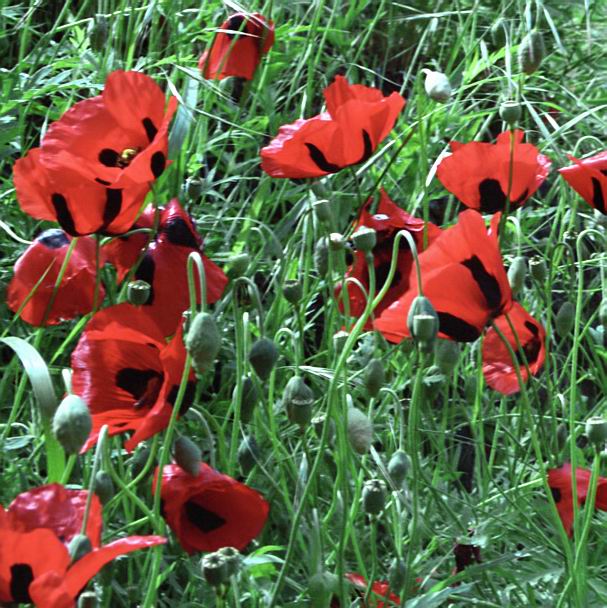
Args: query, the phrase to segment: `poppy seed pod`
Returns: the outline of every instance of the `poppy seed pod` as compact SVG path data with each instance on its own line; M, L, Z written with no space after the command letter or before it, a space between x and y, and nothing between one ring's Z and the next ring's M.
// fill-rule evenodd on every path
M242 563L242 557L240 552L236 548L229 546L223 547L216 552L220 555L225 559L228 575L229 576L233 576L237 574L240 570Z
M234 277L238 277L243 276L246 272L249 266L251 259L249 254L243 252L232 256L229 261L230 269L230 274Z
M505 46L507 38L506 29L506 21L504 18L500 18L494 22L490 29L490 32L492 43L495 49L500 49Z
M237 452L237 459L243 475L247 475L253 468L259 459L260 457L260 451L258 445L254 436L250 435L244 437L239 446Z
M555 320L555 328L559 337L563 338L571 332L575 321L575 307L573 303L566 300L561 306L557 313Z
M599 449L603 447L607 439L607 422L602 416L596 416L588 419L585 425L585 433L589 441L595 445Z
M91 591L86 591L79 596L78 601L77 608L96 608L98 606L96 593Z
M138 306L144 305L149 299L151 292L151 285L145 281L142 280L130 281L127 287L127 301L132 304Z
M369 449L371 445L373 437L373 425L371 421L363 412L356 408L352 407L348 409L347 418L347 432L349 441L354 450L359 454L365 454Z
M599 307L599 320L601 324L606 331L607 331L607 299L603 299Z
M329 266L329 246L327 237L322 237L316 242L313 257L314 265L319 275L323 276L327 274Z
M278 349L273 341L264 337L257 340L252 346L249 352L248 358L249 362L260 379L264 381L268 379L278 359L279 355Z
M68 548L72 563L76 562L93 550L93 548L90 539L85 534L76 534L69 543Z
M384 385L386 380L384 368L382 362L378 359L374 358L369 361L364 372L364 384L367 391L372 397L376 397L381 389Z
M187 350L192 358L194 368L198 374L200 374L212 367L221 347L221 336L214 317L210 314L205 312L199 312L192 320L184 341Z
M353 244L356 249L365 253L371 253L377 242L377 234L375 230L367 226L361 226L351 237Z
M68 395L62 400L55 413L53 419L53 432L67 454L77 454L85 443L92 429L92 419L87 405L83 399L75 395Z
M287 280L283 285L282 291L285 298L289 303L295 306L299 303L303 295L302 287L301 283L297 280Z
M387 469L390 476L397 485L402 485L406 478L411 468L411 461L408 455L402 450L398 450L391 456Z
M175 441L173 445L173 457L177 465L178 465L189 474L196 477L200 474L200 471L202 456L200 448L191 440L185 436L179 436Z
M398 592L404 587L406 580L406 564L403 559L396 557L390 563L388 574L388 578L389 588L394 591Z
M513 260L507 274L512 291L514 297L523 289L527 269L526 258L523 256L516 256Z
M435 360L436 364L442 373L446 375L451 374L455 368L459 360L460 348L457 342L450 340L437 340L435 347Z
M521 43L518 54L519 69L526 74L532 74L538 69L546 53L543 36L538 30L531 30L525 37Z
M329 235L329 245L332 251L339 251L345 249L345 241L343 235L340 233L334 232Z
M250 422L255 408L259 399L259 392L253 380L248 376L243 378L241 391L240 408L240 420L244 423Z
M298 424L302 427L308 425L312 418L312 408L314 401L314 395L311 389L306 385L304 380L299 376L294 376L288 382L285 388L283 396L283 400L290 422Z
M500 104L499 114L503 121L507 123L508 125L513 126L517 124L521 116L521 106L519 102L513 101L505 101Z
M546 279L548 275L548 270L546 262L542 257L536 256L531 258L529 262L529 270L531 275L533 279L542 284Z
M108 503L114 495L115 491L113 482L110 475L105 471L101 470L96 473L94 484L94 492L99 498L103 506Z
M217 552L204 556L201 561L201 568L204 579L212 586L216 587L224 583L228 582L229 578L227 563L225 558Z
M371 515L376 515L380 513L385 505L386 497L386 485L382 480L376 479L365 481L362 491L362 498L361 498L364 511Z
M447 76L443 73L425 68L421 70L425 75L425 79L424 86L426 94L433 100L440 103L444 103L448 101L452 93L452 89Z
M408 312L407 323L410 334L418 345L424 342L428 343L432 343L438 333L439 325L439 318L430 300L423 296L417 296L412 302ZM415 317L421 317L416 321Z

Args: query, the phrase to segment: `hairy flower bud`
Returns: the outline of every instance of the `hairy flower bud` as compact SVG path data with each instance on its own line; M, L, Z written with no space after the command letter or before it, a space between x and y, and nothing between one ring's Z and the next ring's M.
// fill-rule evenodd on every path
M312 418L313 404L315 399L312 390L308 387L300 376L294 376L288 382L285 388L283 396L283 403L286 409L288 417L291 422L299 425L302 427L308 425Z
M193 367L198 374L201 374L212 367L221 347L221 336L214 317L210 314L205 312L198 312L191 322L186 336L184 342L187 350L192 358Z
M435 348L435 360L436 364L442 373L446 375L451 374L459 361L460 347L457 342L450 340L437 340Z
M329 245L327 237L322 237L316 242L313 257L314 265L319 275L323 276L327 274L329 266L329 257L330 253L329 249Z
M259 447L253 435L249 435L244 437L239 446L237 452L237 459L243 475L247 475L253 468L259 459L260 457Z
M177 438L173 444L173 457L177 465L178 465L185 471L192 476L197 477L200 472L202 457L201 451L195 443L187 437L182 435Z
M229 273L232 277L239 277L245 275L250 263L251 259L248 253L242 252L243 253L236 254L231 257L229 261L230 266Z
M524 37L519 48L518 57L519 67L521 71L527 74L532 74L538 69L546 53L543 36L538 30L533 30Z
M257 340L252 346L249 352L248 358L249 362L260 379L264 381L268 379L278 359L279 355L278 349L273 341L264 337Z
M114 495L115 491L113 482L110 475L105 471L101 470L96 473L94 484L94 492L99 498L102 504L103 505L107 504Z
M293 305L298 305L303 295L302 287L301 283L297 280L287 280L284 284L282 290L284 296L287 301Z
M365 387L367 391L372 397L376 397L381 389L384 385L386 380L384 368L381 360L374 358L369 361L366 367L363 375Z
M403 450L398 450L391 456L387 469L389 474L393 481L398 485L402 485L404 482L411 468L411 461L408 455Z
M356 408L350 407L347 413L347 432L349 441L354 450L360 454L365 454L369 449L371 445L373 437L373 425L371 421L363 412Z
M557 313L555 320L555 328L559 337L563 338L569 334L573 328L575 320L575 307L573 303L566 300L561 306Z
M131 470L131 475L133 479L137 478L143 471L151 455L151 449L144 445L140 445L136 450L133 456L130 464Z
M491 27L490 32L492 42L494 49L500 49L504 47L506 43L507 38L506 29L506 21L504 18L500 18L495 21Z
M255 408L259 400L259 393L256 385L252 379L248 376L244 376L242 383L240 405L240 420L244 423L250 422Z
M54 414L53 423L53 432L67 454L77 454L85 443L92 429L92 419L87 404L79 397L75 395L67 395L62 401Z
M388 579L389 587L393 592L398 593L404 587L406 580L406 564L403 559L396 557L390 563L388 574Z
M542 257L536 256L531 258L529 262L529 267L530 273L534 280L542 284L546 279L548 275L548 270L546 262Z
M86 555L91 552L93 548L90 539L85 534L78 534L73 537L68 546L68 550L72 563L76 562Z
M364 511L371 515L376 515L380 513L385 505L386 497L386 485L382 480L376 479L365 481L362 491L362 502Z
M522 256L516 256L513 260L507 275L512 291L514 297L523 289L527 269L526 258Z
M440 103L446 103L450 98L452 93L452 89L447 76L443 73L425 68L421 71L426 75L424 85L426 94L433 100Z

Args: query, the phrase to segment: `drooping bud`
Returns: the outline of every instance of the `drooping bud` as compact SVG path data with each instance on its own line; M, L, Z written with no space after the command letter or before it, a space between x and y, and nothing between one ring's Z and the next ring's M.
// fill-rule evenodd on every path
M199 375L206 371L212 367L221 347L221 336L214 317L210 314L205 312L199 312L194 317L191 322L184 341L187 350L192 358L193 367Z
M311 389L306 385L304 380L299 376L294 376L288 382L285 388L283 396L283 403L286 409L290 422L297 424L302 427L310 423L312 416L314 399L314 395Z
M245 476L251 471L259 459L260 457L260 450L254 436L248 435L243 438L237 451L237 459L242 472Z
M433 100L440 103L446 103L450 98L452 93L452 89L447 76L443 73L425 68L421 71L426 75L424 85L426 94Z
M259 400L259 393L256 385L249 376L244 376L242 383L240 405L240 419L244 424L250 422L255 408Z
M391 456L387 469L389 474L393 481L399 486L403 484L411 468L411 461L408 455L402 450L398 450Z
M398 594L405 584L406 580L406 563L402 558L395 557L390 564L388 572L388 581L391 591Z
M585 433L591 443L593 443L599 450L603 447L607 439L607 420L600 416L595 416L588 419L585 425Z
M523 289L527 269L526 258L522 256L516 256L513 260L508 272L508 278L514 297Z
M371 515L376 515L380 513L384 507L386 499L386 484L382 480L376 479L365 481L362 491L362 505L365 512Z
M86 555L91 552L93 548L90 539L85 534L78 534L73 537L68 546L68 550L72 563L76 562Z
M558 311L555 320L555 328L559 337L563 338L569 334L573 327L575 319L575 307L573 303L568 301L565 301Z
M314 265L319 275L323 276L327 274L329 266L329 246L327 237L322 237L316 242L313 257Z
M448 375L452 373L459 361L460 347L457 342L450 340L444 340L437 340L435 348L435 361L438 367L443 374Z
M369 361L364 372L364 382L366 390L372 397L376 397L381 389L384 385L386 380L384 368L381 360L374 358Z
M128 283L127 290L127 301L132 304L138 306L144 305L149 299L151 292L151 288L150 284L142 280L136 280Z
M297 280L287 280L284 284L282 290L284 296L286 300L290 303L295 306L300 302L303 295L302 287L301 283Z
M371 253L377 242L377 235L375 229L365 226L361 226L351 237L355 248L364 253Z
M529 260L529 268L531 276L539 283L543 283L546 279L548 275L548 270L546 262L543 257L535 256Z
M113 482L110 475L105 471L101 470L96 473L94 484L94 492L99 498L103 506L108 503L114 495L115 491Z
M507 38L506 29L506 20L503 18L498 18L491 27L490 32L492 42L494 49L500 49L504 47L506 43Z
M87 405L81 398L76 395L67 395L62 401L54 414L53 423L53 432L67 454L77 454L85 443L92 429L92 419Z
M131 466L131 475L133 479L137 478L143 471L146 465L150 458L151 452L150 448L144 445L140 445L136 450L131 461L130 468Z
M236 548L229 546L223 547L216 552L223 557L226 563L227 572L229 577L236 575L240 570L242 563L242 557L240 552Z
M230 268L229 269L229 275L233 277L239 277L244 276L249 266L251 259L248 253L243 252L232 256L229 261Z
M515 101L505 101L500 104L499 113L501 118L505 122L510 126L515 126L518 122L521 116L522 111L520 103Z
M262 337L253 344L249 352L248 359L254 370L260 379L264 381L268 379L279 357L279 352L274 342L268 338Z
M356 408L352 407L348 409L347 418L347 432L349 441L354 450L360 454L365 454L370 448L373 438L373 425L371 421L363 412Z
M109 29L110 29L108 20L106 16L102 14L96 14L89 27L89 40L91 48L95 51L100 52L105 50L106 44L108 39Z
M204 579L212 586L216 587L224 583L228 582L229 578L226 560L222 555L216 552L204 556L201 561L201 568Z
M331 223L333 220L333 213L331 203L327 200L318 200L313 206L314 211L318 219L323 222L327 223Z
M200 448L191 440L187 437L182 435L177 438L173 444L173 457L176 463L187 473L194 477L199 475L201 466L202 456Z
M543 36L538 30L532 30L524 38L519 48L518 57L519 67L521 71L527 74L532 74L538 69L546 53Z

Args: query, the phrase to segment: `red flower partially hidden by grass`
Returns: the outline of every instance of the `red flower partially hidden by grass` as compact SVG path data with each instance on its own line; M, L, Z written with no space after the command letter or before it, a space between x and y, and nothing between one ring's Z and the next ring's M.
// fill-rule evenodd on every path
M269 51L274 42L274 25L271 20L267 20L259 13L246 14L242 13L236 13L228 18L220 27L209 49L204 52L199 61L198 66L205 79L221 79L232 76L252 80L263 55Z
M132 536L112 542L105 546L100 546L101 522L101 509L98 499L94 496L87 526L87 534L93 546L93 550L73 564L66 545L74 535L79 533L83 518L87 491L68 490L57 484L51 484L20 494L6 511L0 507L0 602L32 603L39 608L73 608L76 604L76 598L90 580L105 565L118 556L127 554L136 550L164 543L166 539L156 536Z
M498 334L492 327L488 328L484 337L482 350L483 364L483 373L488 386L503 394L509 395L518 392L520 388L516 372L517 366L524 383L528 380L528 373L523 359L518 349L516 336L524 352L531 374L536 375L543 366L545 359L545 347L546 335L543 326L528 313L520 304L515 302L507 314L509 322L505 315L500 316L495 319L495 324L508 341L515 355L517 361L513 362L506 346ZM514 328L514 333L510 325Z
M135 432L124 445L130 452L137 444L165 428L169 421L180 383L186 357L180 329L168 345L161 332L151 319L141 313L137 307L124 303L99 311L87 325L72 355L72 390L88 404L93 422L93 429L83 449L85 451L95 444L102 426L108 424L110 436L128 431ZM192 373L180 410L182 414L189 406L193 398L195 382Z
M573 520L574 516L572 486L572 468L569 462L558 468L548 470L548 484L552 492L560 518L568 535L572 535ZM591 471L583 468L576 468L575 475L575 480L577 491L577 501L579 505L584 504L589 490ZM596 496L595 507L602 510L607 510L607 478L599 477Z
M42 232L19 258L15 266L15 273L8 287L7 298L8 307L16 313L33 291L34 292L20 314L23 320L35 326L56 324L90 312L93 308L96 277L95 242L89 237L80 238L72 252L52 306L48 314L47 312L58 276L68 250L71 238L61 230L52 229ZM100 284L99 301L103 299L105 292Z
M150 284L152 289L148 300L141 309L155 321L165 337L174 334L181 320L182 314L189 306L189 295L187 279L187 260L191 252L197 251L202 254L203 242L188 214L183 210L177 199L172 199L166 207L161 209L158 233L148 246L134 274L134 279L144 280ZM116 266L121 281L137 261L150 237L144 233L136 233L128 237L119 237L103 248L109 261ZM202 255L206 279L207 303L214 303L220 298L227 284L228 280L223 271L206 256ZM155 210L151 206L138 220L132 228L153 228Z
M400 606L400 598L389 590L389 584L385 581L374 581L371 587L370 605L364 604L365 608L387 608L390 606ZM368 585L367 581L362 575L354 573L346 573L345 577L357 590L363 594L365 593ZM389 602L384 602L386 597Z
M298 178L319 177L336 172L348 166L358 164L367 160L391 131L398 115L405 105L405 100L396 92L385 98L379 89L358 85L350 85L344 77L338 75L332 84L324 90L327 111L310 119L300 119L293 123L281 127L277 136L261 151L262 169L272 177L283 178Z
M161 494L164 517L184 549L190 554L201 551L214 551L227 546L232 546L240 550L244 549L262 530L269 514L269 505L258 492L226 475L222 474L203 463L200 474L195 478L176 465L166 465L163 470L161 486Z
M78 102L57 121L51 124L39 148L31 150L26 157L17 161L14 168L14 179L18 200L23 211L38 219L57 221L66 232L72 235L81 235L95 232L117 234L125 232L132 225L152 182L160 176L167 165L168 127L177 105L175 98L171 97L166 108L164 93L152 79L142 73L117 71L108 76L102 95Z
M575 163L573 165L559 169L559 172L574 190L591 206L604 214L607 214L607 150L588 158L580 160L572 156L568 157Z
M550 160L539 152L534 145L522 142L525 132L515 129L512 169L511 171L511 142L510 131L505 131L498 136L495 144L479 142L460 143L454 141L450 143L453 153L442 160L437 169L437 177L446 188L467 206L485 213L492 213L505 210L510 181L510 210L518 208L538 189L548 175L551 164Z

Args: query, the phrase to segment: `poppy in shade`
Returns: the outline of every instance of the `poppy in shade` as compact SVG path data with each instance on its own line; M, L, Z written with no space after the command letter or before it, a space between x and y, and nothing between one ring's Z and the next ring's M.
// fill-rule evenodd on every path
M96 279L95 241L89 237L84 237L78 240L71 254L62 279L57 291L51 310L47 312L59 273L68 250L71 239L66 233L58 229L49 229L40 234L16 262L14 274L7 291L7 301L9 308L16 313L29 296L29 298L20 315L23 320L32 325L53 325L80 315L89 313L93 308ZM101 303L105 293L103 288L100 284L98 297Z
M73 608L76 604L76 599L88 582L105 565L118 556L140 549L164 543L166 539L156 536L133 536L118 540L104 546L100 546L101 524L101 507L98 498L94 495L86 531L92 545L92 551L73 564L66 545L81 529L88 491L68 490L57 484L52 484L21 493L13 502L6 511L0 507L0 602L32 603L39 608Z
M498 334L492 327L488 328L484 337L482 349L483 365L483 373L488 386L501 393L507 395L517 393L520 389L516 371L517 366L524 383L528 380L528 374L525 362L517 346L517 337L526 359L529 370L533 375L537 375L544 363L545 357L545 345L546 335L543 326L528 313L520 304L515 302L507 314L497 317L494 322L500 331L506 338L515 354L517 361L513 362L506 346Z
M391 200L385 191L381 189L379 203L375 214L370 214L371 198L362 209L354 230L362 226L373 228L376 232L376 245L372 251L376 283L376 292L381 289L388 275L391 263L394 240L398 231L405 230L412 234L419 252L423 250L424 221L408 214ZM378 316L389 306L408 290L410 273L413 265L413 257L406 239L402 238L399 245L398 258L395 274L390 287L374 311L374 315ZM368 268L364 252L356 251L354 261L348 272L348 277L356 279L363 285L367 294L369 286ZM347 283L349 300L350 314L355 317L362 315L366 304L365 295L355 283ZM428 244L432 243L442 231L432 223L428 223L427 236ZM368 329L372 326L370 321Z
M93 424L92 431L82 450L87 450L95 444L102 426L107 424L110 436L129 431L135 432L124 445L129 452L140 442L152 436L167 427L178 392L186 357L186 353L182 338L181 327L172 340L167 344L161 332L149 317L140 313L140 309L128 303L123 303L103 310L95 314L86 327L71 358L73 393L79 396L88 404ZM181 415L191 405L195 388L195 378L192 372L180 410Z
M154 81L143 73L116 71L108 76L102 95L78 102L57 121L51 124L39 148L31 150L26 157L17 161L14 168L14 179L18 200L23 210L35 218L57 221L68 234L79 235L96 232L118 234L125 232L133 223L151 183L162 174L167 164L168 126L178 104L173 96L165 105L165 95Z
M581 160L569 155L569 157L574 163L573 165L559 169L559 172L562 176L569 184L589 205L607 215L607 150L591 157Z
M494 215L489 233L481 215L473 210L466 210L459 215L458 223L453 227L443 231L419 257L421 271L423 295L431 301L439 317L439 337L451 339L461 342L472 342L478 338L489 321L508 311L513 303L511 290L501 256L497 238L497 228L499 221L499 214ZM383 334L386 339L392 342L399 342L410 335L407 325L407 316L413 299L418 295L415 268L411 269L409 280L410 289L381 313L375 320L375 328Z
M255 490L225 475L202 463L199 476L192 476L176 465L166 465L163 470L161 485L161 494L163 514L168 524L177 537L184 550L190 554L202 551L214 551L227 546L232 546L240 550L244 549L251 541L261 533L269 514L269 506L265 499ZM154 493L156 490L157 472L154 478Z
M453 575L463 572L468 566L481 563L481 556L480 547L474 544L456 543L453 549L453 553L455 562L455 566L452 572Z
M177 199L173 199L166 207L161 210L158 233L148 246L134 274L134 279L147 281L152 288L149 298L142 308L160 328L164 336L168 336L173 334L181 320L182 314L190 306L187 276L187 260L191 252L197 251L202 254L203 242L190 217L180 205ZM149 238L146 233L137 233L128 237L118 238L104 248L108 260L116 266L121 281L137 261ZM206 256L201 255L206 279L207 303L214 303L220 298L227 284L228 280L223 271ZM154 208L148 208L132 228L140 227L145 228L152 227L154 223Z
M568 535L572 535L574 513L573 506L572 483L572 468L570 463L566 463L558 468L548 470L548 484L551 490L561 520ZM576 468L575 476L577 489L577 498L579 506L584 504L589 490L591 471L583 468ZM598 477L595 508L607 511L607 478Z
M374 581L371 587L370 602L367 608L387 608L392 605L396 606L400 606L400 598L389 590L389 586L387 581ZM346 573L345 578L353 585L356 590L364 595L366 591L368 584L365 578L359 574L353 573ZM388 604L384 601L386 598L388 599Z
M200 58L198 65L205 79L221 79L232 76L252 80L263 55L267 53L274 44L274 25L271 20L267 20L259 13L248 14L236 13L228 18L221 26L212 42L210 49L206 50Z
M510 170L511 158L511 134L509 130L500 134L495 144L479 142L460 143L453 140L450 144L453 153L442 160L437 169L437 176L445 188L454 195L466 206L484 213L492 213L505 210L510 179L512 179L510 194L510 210L516 209L532 196L546 178L550 170L551 162L546 156L542 155L534 145L522 142L524 135L524 131L514 130L513 170Z
M272 177L281 178L300 178L319 177L339 171L345 167L361 163L369 159L382 141L388 136L405 104L405 100L397 92L385 97L379 89L358 85L350 85L343 76L338 75L332 84L324 89L327 111L309 119L301 119L280 128L277 136L261 151L262 169Z

